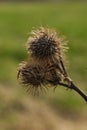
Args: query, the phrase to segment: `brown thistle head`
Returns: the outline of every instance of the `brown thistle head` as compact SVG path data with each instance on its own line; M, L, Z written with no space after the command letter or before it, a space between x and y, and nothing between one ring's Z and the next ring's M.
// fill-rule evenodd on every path
M33 94L36 95L38 95L41 91L39 90L44 90L43 88L47 87L45 86L49 84L56 86L54 85L61 85L67 88L75 90L78 93L84 98L87 103L87 95L85 94L77 87L75 85L72 81L68 76L66 69L65 70L63 55L64 57L64 52L66 49L66 47L64 46L62 38L57 37L57 36L56 32L47 28L44 28L42 27L35 31L33 31L32 35L28 40L27 50L30 55L29 60L31 57L32 64L31 62L31 66L28 62L23 62L19 65L17 78L19 79L22 84L26 86L28 91ZM66 81L67 83L64 82Z
M34 93L35 94L39 93L39 90L43 90L48 84L54 85L58 85L62 80L63 82L65 78L66 80L67 75L63 62L64 51L66 50L66 46L65 48L63 41L63 38L57 37L57 35L56 31L41 27L37 30L32 32L32 36L30 37L29 37L27 45L27 50L29 54L28 56L29 56L28 60L31 59L31 64L28 62L23 62L19 65L18 72L18 78L23 85L27 86L27 90Z
M62 80L61 73L58 73L60 72L56 70L53 66L48 66L50 65L43 67L38 64L32 65L28 65L30 64L26 62L22 62L19 66L18 70L18 74L17 77L22 85L26 87L27 91L32 94L35 95L39 94L41 91L39 90L42 90L42 92L46 90L45 89L49 86L47 86L48 84L51 85L58 85L61 80Z
M33 59L39 62L52 63L57 62L61 59L63 59L63 54L65 53L63 53L66 49L65 44L64 46L65 42L63 42L64 39L59 37L59 35L58 37L56 31L52 30L48 28L46 28L40 27L38 30L34 31L32 31L31 35L28 40L27 45L27 50L29 54L30 54Z
M59 84L59 81L60 83L63 79L63 77L59 70L55 68L55 67L51 65L51 66L44 67L46 68L45 78L48 83L53 86L54 85L55 86Z
M19 80L22 85L26 86L27 90L31 93L35 94L39 93L39 90L44 88L41 86L45 86L46 85L45 74L45 73L42 67L38 65L30 65L26 62L22 62L19 66L18 71L18 76L17 76Z

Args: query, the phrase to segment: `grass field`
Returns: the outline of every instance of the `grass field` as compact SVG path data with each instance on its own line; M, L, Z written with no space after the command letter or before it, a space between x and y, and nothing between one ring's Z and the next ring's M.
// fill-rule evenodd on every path
M11 97L13 99L11 93L9 96L9 91L11 91L14 96L16 101L14 101L15 102L21 98L27 97L28 99L28 95L25 94L22 89L18 84L16 77L17 73L17 67L19 63L23 60L27 59L25 44L32 28L37 28L40 26L46 26L51 28L55 28L60 34L65 36L68 41L69 51L67 55L69 61L69 65L68 72L69 72L71 77L79 87L85 91L87 93L87 60L86 61L87 55L87 3L70 3L44 4L31 4L1 4L0 2L0 85L1 83L0 88L1 93L0 98L0 113L2 113L4 109L8 106L9 99L7 97ZM78 95L73 92L67 91L63 88L58 87L54 93L53 92L49 92L44 96L41 97L43 98L58 111L61 113L63 112L66 116L70 114L73 115L85 115L86 107L86 105L82 99ZM14 116L16 112L14 110L16 105L18 111L20 110L20 106L17 104L14 106L15 103L11 104L11 101L13 102L13 100L11 100L10 103L10 107L12 107L11 112L11 113L8 119L4 117L0 117L2 122L2 124L13 121L12 124L15 124L14 121L16 117ZM8 127L8 130L18 129L16 128L18 127L11 127L13 128ZM21 130L28 129L30 128L26 128L22 129L21 125L18 130ZM5 130L4 125L2 125L2 130ZM7 98L4 101L3 96ZM6 102L6 107L3 102L3 101ZM13 110L14 111L13 116L12 114L11 116ZM4 114L8 114L8 111L5 113ZM25 119L25 116L21 118ZM7 111L10 108L8 107ZM6 92L6 90L10 90ZM80 130L79 128L76 129ZM4 85L4 90L3 88ZM52 129L55 130L57 129ZM7 130L7 126L6 129Z

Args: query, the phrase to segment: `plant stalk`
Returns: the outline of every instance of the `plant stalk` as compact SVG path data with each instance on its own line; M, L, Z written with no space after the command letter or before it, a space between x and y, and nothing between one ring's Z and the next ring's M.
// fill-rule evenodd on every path
M67 88L72 89L75 91L87 102L87 95L79 88L71 81L71 85L69 86L68 84L62 83L60 83L58 84Z

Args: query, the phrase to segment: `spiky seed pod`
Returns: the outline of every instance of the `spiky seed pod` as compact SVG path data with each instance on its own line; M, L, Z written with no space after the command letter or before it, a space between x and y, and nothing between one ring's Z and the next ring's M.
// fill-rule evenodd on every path
M50 67L47 69L45 76L46 75L45 77L47 82L51 85L53 86L54 84L54 86L59 84L59 81L60 83L63 79L63 78L60 72L52 66L48 66Z
M22 62L19 66L18 71L18 75L17 77L22 85L25 86L26 86L26 88L28 91L29 92L33 94L33 95L37 95L38 94L41 92L40 90L44 91L45 90L48 88L47 85L50 84L51 86L56 85L58 85L61 80L62 80L62 76L60 72L59 74L59 71L54 68L54 66L48 66L50 65L43 67L41 67L41 66L37 64L33 65L30 65L26 62Z
M46 82L45 84L46 80L45 82L45 77L44 72L42 67L38 65L30 65L26 62L24 62L20 64L18 70L18 79L19 79L21 84L25 85L28 91L34 94L38 93L39 91L39 89L43 89L42 85L43 86L45 86Z
M30 56L33 62L32 63L34 64L30 65L26 62L21 63L18 69L18 73L17 78L21 80L21 83L27 86L27 90L31 92L33 92L33 94L38 94L39 91L37 90L41 90L43 89L42 84L45 88L45 85L49 83L49 84L54 85L58 85L58 84L67 88L75 90L75 91L83 97L86 102L87 102L87 95L82 92L78 87L76 87L72 80L69 78L65 68L63 58L64 50L66 50L64 44L60 44L62 43L62 40L58 37L57 39L57 35L55 31L51 31L50 29L46 28L41 28L33 32L33 35L29 38L28 43L28 47L27 45L28 54L30 51ZM39 65L37 64L39 61ZM67 83L64 82L67 81Z
M63 43L62 45L63 41L63 38L57 37L57 35L56 31L46 28L40 27L42 28L37 29L39 30L33 31L31 34L31 38L30 36L27 43L27 47L28 53L30 53L32 56L33 57L36 59L42 60L45 59L43 60L53 59L53 57L57 57L57 59L61 59L59 58L63 56L63 52L65 49L65 47Z
M25 62L21 63L18 70L18 79L20 79L21 83L25 85L29 91L36 93L37 93L39 89L41 89L47 85L45 84L57 85L67 77L67 74L65 68L63 64L63 56L65 48L64 44L60 43L63 42L62 39L62 38L57 37L57 33L54 31L47 28L39 28L38 30L34 31L33 32L32 36L29 38L27 46L28 53L30 53L29 55L29 59L31 59L31 65L28 64L30 63Z
M28 52L34 61L39 62L39 64L43 66L44 64L55 65L55 67L59 69L60 73L65 76L66 74L67 76L65 69L64 64L63 66L64 56L64 52L66 51L67 47L65 46L66 44L67 43L62 40L64 40L63 37L61 38L58 36L57 35L56 31L50 29L48 28L44 28L42 27L38 29L39 30L34 31L30 34L32 34L31 38L30 36L27 43L27 48Z

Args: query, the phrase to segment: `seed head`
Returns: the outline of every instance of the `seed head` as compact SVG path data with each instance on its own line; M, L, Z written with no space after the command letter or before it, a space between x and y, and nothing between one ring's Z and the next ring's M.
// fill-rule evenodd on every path
M19 66L18 73L18 79L20 80L21 84L25 85L26 87L27 85L27 90L31 92L33 92L33 94L36 94L38 92L40 91L38 90L44 88L42 87L44 84L44 87L46 83L45 78L44 72L42 67L38 65L30 65L26 62L22 62Z
M39 90L46 90L48 84L52 86L54 85L58 85L58 83L62 80L62 76L60 72L59 74L59 71L54 68L56 67L52 66L47 66L43 67L39 65L28 65L30 64L26 62L22 62L19 66L18 71L18 75L17 77L22 85L25 86L28 91L29 92L35 95L39 94L41 91Z
M58 37L56 31L41 27L37 30L32 32L32 36L30 37L29 38L27 44L27 50L29 54L28 57L28 59L32 59L31 60L31 64L29 64L30 60L29 62L23 62L19 65L18 72L18 78L23 85L27 86L27 90L34 93L35 94L44 88L49 84L53 86L54 85L58 85L59 83L60 82L64 80L64 79L67 75L63 62L64 52L66 49L63 42L63 38Z
M40 90L45 90L42 88L46 88L48 84L51 84L52 86L59 85L63 86L67 88L75 90L78 93L84 98L87 103L87 95L85 94L77 87L75 85L68 75L64 65L64 51L66 50L65 43L67 42L63 42L63 38L60 38L55 31L51 30L50 29L41 27L37 30L32 32L32 36L28 38L27 50L29 54L30 55L28 55L32 62L31 61L31 66L30 63L29 65L30 61L29 59L29 62L23 62L19 65L17 78L19 79L22 84L26 86L28 91L35 95L41 92Z
M58 60L63 57L63 53L66 48L63 43L63 38L61 38L58 36L57 35L56 31L46 28L40 27L42 28L40 28L37 30L32 32L31 35L32 33L31 37L29 37L27 44L27 48L28 52L35 60L39 60L39 62L42 61L46 60L46 62L51 61L55 61L56 58Z
M59 70L58 72L58 69L55 69L55 66L48 66L47 70L45 75L47 75L45 77L48 83L53 86L54 84L54 86L59 84L59 82L63 80L63 78Z

